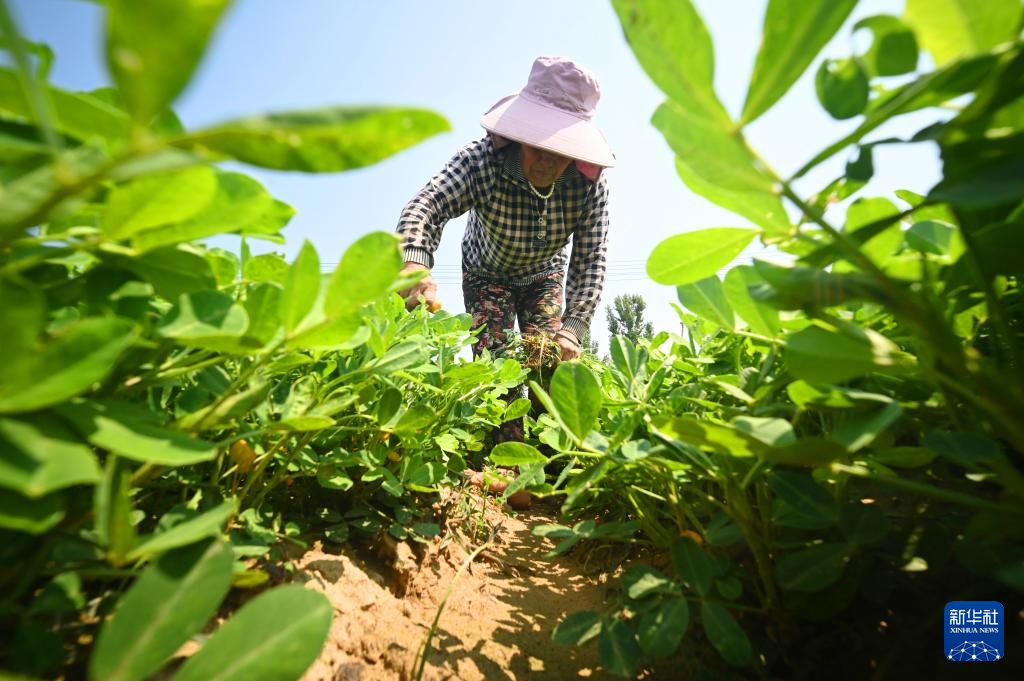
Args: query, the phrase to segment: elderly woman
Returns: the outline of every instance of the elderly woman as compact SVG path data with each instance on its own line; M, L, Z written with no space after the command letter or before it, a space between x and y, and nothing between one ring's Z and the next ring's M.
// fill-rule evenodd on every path
M525 88L498 101L480 120L489 135L462 148L403 209L397 230L402 238L406 264L404 272L430 268L447 220L469 212L468 222L462 244L463 291L466 309L481 332L473 351L500 354L517 319L522 334L546 333L558 343L563 360L580 356L580 342L599 303L605 277L608 222L608 188L600 171L616 161L603 135L592 121L600 95L597 79L587 70L565 57L540 57L535 61ZM437 302L436 283L428 276L402 294L412 309L422 296L429 305ZM571 260L564 252L572 236Z

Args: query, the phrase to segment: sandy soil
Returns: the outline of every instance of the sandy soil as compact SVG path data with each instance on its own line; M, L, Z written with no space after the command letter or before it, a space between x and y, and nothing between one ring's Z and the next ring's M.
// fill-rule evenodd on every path
M302 681L365 681L415 678L416 658L448 587L469 552L493 534L492 546L482 553L458 579L442 615L427 658L424 679L484 680L613 678L598 670L596 645L581 648L556 646L550 640L552 629L569 612L586 609L602 610L609 584L609 565L587 568L578 556L542 557L553 543L530 533L533 525L558 522L556 508L536 504L532 510L512 516L504 512L493 498L485 503L473 492L472 503L485 511L474 520L449 514L444 536L419 555L404 542L387 546L383 556L326 553L319 544L296 561L298 579L327 595L337 610L325 649ZM453 492L446 502L448 511L456 508L460 492ZM473 540L466 533L476 522L483 535Z

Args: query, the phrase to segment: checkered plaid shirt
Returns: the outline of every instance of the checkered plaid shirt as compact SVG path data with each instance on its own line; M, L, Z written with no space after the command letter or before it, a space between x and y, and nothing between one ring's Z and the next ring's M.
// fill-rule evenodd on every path
M581 175L573 163L556 182L552 195L546 202L532 193L522 172L518 144L496 149L490 137L467 144L448 163L403 209L397 230L402 239L406 261L433 267L433 256L447 221L468 212L468 222L462 244L463 270L507 284L523 286L567 267L566 247L571 236L573 244L566 285L566 303L562 319L563 327L581 338L588 328L601 296L605 277L608 222L608 185L602 176L595 182Z

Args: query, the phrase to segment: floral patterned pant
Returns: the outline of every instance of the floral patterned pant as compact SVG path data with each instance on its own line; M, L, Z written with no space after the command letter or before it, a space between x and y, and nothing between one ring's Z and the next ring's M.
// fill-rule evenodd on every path
M508 340L508 333L513 330L517 319L522 334L555 333L561 326L564 272L555 272L532 283L523 285L510 285L489 280L471 272L465 272L463 276L463 288L465 307L473 319L473 327L482 329L473 349L476 356L486 349L496 356L502 355Z
M564 272L557 272L525 285L510 285L492 281L471 272L465 272L463 276L463 291L466 311L473 317L473 327L482 329L472 349L476 357L486 348L494 357L503 355L507 347L508 335L514 328L517 318L521 334L547 333L552 336L561 326ZM522 419L517 419L501 425L491 436L495 444L507 441L523 441L524 435ZM523 395L522 387L508 391L503 399L510 403Z

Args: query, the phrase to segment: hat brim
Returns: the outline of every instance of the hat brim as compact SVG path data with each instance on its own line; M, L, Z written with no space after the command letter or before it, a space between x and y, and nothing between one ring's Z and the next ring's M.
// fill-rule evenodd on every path
M577 160L603 167L615 166L615 158L602 132L594 123L556 108L535 102L516 94L505 97L481 117L481 125L487 130L502 137L550 151Z

